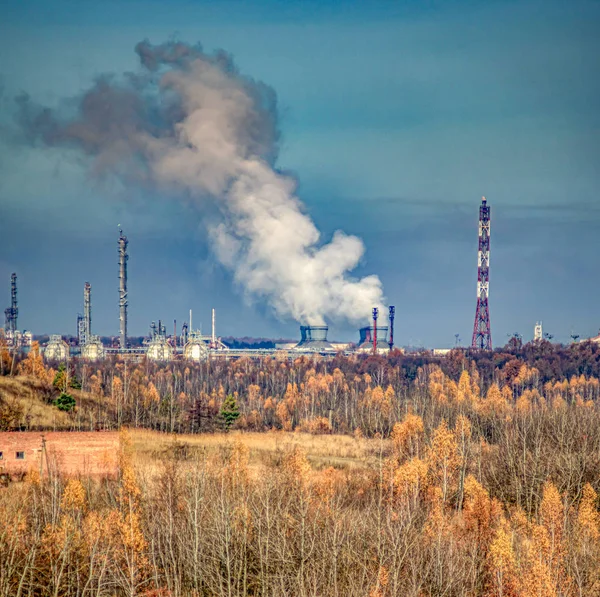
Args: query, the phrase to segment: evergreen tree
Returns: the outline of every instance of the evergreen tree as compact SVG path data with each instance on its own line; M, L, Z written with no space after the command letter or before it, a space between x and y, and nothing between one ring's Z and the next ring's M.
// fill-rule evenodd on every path
M229 394L225 399L220 410L219 417L221 423L227 432L238 418L241 415L236 400L232 394Z
M60 396L54 401L54 405L61 411L71 411L76 405L76 401L71 395L64 392L61 392Z

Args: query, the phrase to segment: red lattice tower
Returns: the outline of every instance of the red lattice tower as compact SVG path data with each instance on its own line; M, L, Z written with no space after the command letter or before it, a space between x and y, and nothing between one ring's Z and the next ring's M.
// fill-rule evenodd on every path
M492 350L491 330L488 301L489 293L489 270L490 248L490 207L486 202L486 198L482 196L482 200L479 212L479 239L478 262L477 303L474 325L472 340L472 348L483 350Z

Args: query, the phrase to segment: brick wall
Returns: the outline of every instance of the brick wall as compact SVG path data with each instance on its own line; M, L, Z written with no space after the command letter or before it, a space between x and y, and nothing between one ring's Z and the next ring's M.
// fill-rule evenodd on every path
M96 475L115 474L117 470L117 459L119 443L119 433L112 432L0 432L0 472L15 474L26 472L33 468L46 472L48 467L69 475L84 474ZM43 457L42 443L44 438L47 456ZM23 458L17 458L18 453L22 453Z

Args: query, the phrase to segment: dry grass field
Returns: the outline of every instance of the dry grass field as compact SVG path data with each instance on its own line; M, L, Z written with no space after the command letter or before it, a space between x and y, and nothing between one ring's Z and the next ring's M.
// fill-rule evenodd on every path
M175 456L185 460L193 461L205 455L209 457L238 443L244 444L249 449L249 464L252 469L257 470L277 463L296 447L302 448L313 469L319 470L330 466L339 469L351 469L368 467L376 463L380 456L388 451L391 442L387 440L356 438L345 435L313 435L305 433L277 431L263 432L239 432L187 435L166 434L148 430L130 430L130 434L135 462L139 466L153 466L169 457Z

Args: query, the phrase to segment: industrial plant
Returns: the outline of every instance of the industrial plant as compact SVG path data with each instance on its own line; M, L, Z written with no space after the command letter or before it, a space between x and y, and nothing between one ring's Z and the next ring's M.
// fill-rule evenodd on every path
M92 285L86 281L83 290L83 314L77 314L76 343L68 344L61 335L51 335L43 350L44 357L50 361L62 361L74 356L90 361L99 360L111 355L119 355L162 362L179 359L201 362L211 358L238 358L242 356L258 357L284 353L293 358L303 354L330 357L342 352L360 354L386 354L394 348L394 332L395 306L389 306L386 325L379 325L379 307L373 307L371 324L359 329L357 343L333 343L328 340L328 325L300 325L300 340L296 343L278 344L273 348L261 348L231 349L223 343L216 333L216 312L213 308L211 332L208 336L193 327L192 310L178 335L175 321L172 334L168 334L166 325L160 320L151 322L149 336L144 339L141 346L132 346L128 340L127 323L128 312L127 271L129 241L119 226L118 249L118 283L119 329L118 341L112 345L105 345L99 335L92 334ZM489 294L490 233L491 209L484 196L479 209L478 255L477 268L477 301L471 348L477 350L492 350L491 326L488 300ZM7 346L14 350L31 347L32 333L18 330L17 274L13 273L10 280L10 307L5 309L5 325L0 334ZM537 321L534 331L534 340L551 339L551 335L542 333L542 323ZM437 349L438 354L444 354L450 349ZM600 343L600 336L590 339Z
M129 241L120 228L117 244L118 265L119 336L116 345L106 345L97 334L92 333L92 284L86 280L83 289L83 314L77 314L76 341L69 345L61 335L51 335L43 348L44 358L49 361L64 361L72 357L93 361L116 355L135 359L144 357L154 361L162 362L179 359L201 362L211 358L238 358L242 356L259 357L282 352L293 358L303 354L310 355L334 356L340 352L375 353L381 354L391 351L393 344L393 327L395 308L389 307L389 326L377 326L378 308L373 308L373 325L359 329L359 340L357 344L328 342L328 326L300 326L300 339L298 343L278 345L270 349L231 349L216 335L216 312L213 308L211 332L208 336L193 328L192 309L189 313L189 321L184 322L178 335L176 320L172 334L168 334L166 325L161 320L151 322L149 336L144 339L141 346L132 346L128 338L127 326L128 316L127 270ZM5 327L1 334L7 346L15 350L31 347L32 337L31 332L18 332L17 276L14 272L11 277L11 306L5 309ZM391 337L388 342L388 329Z

